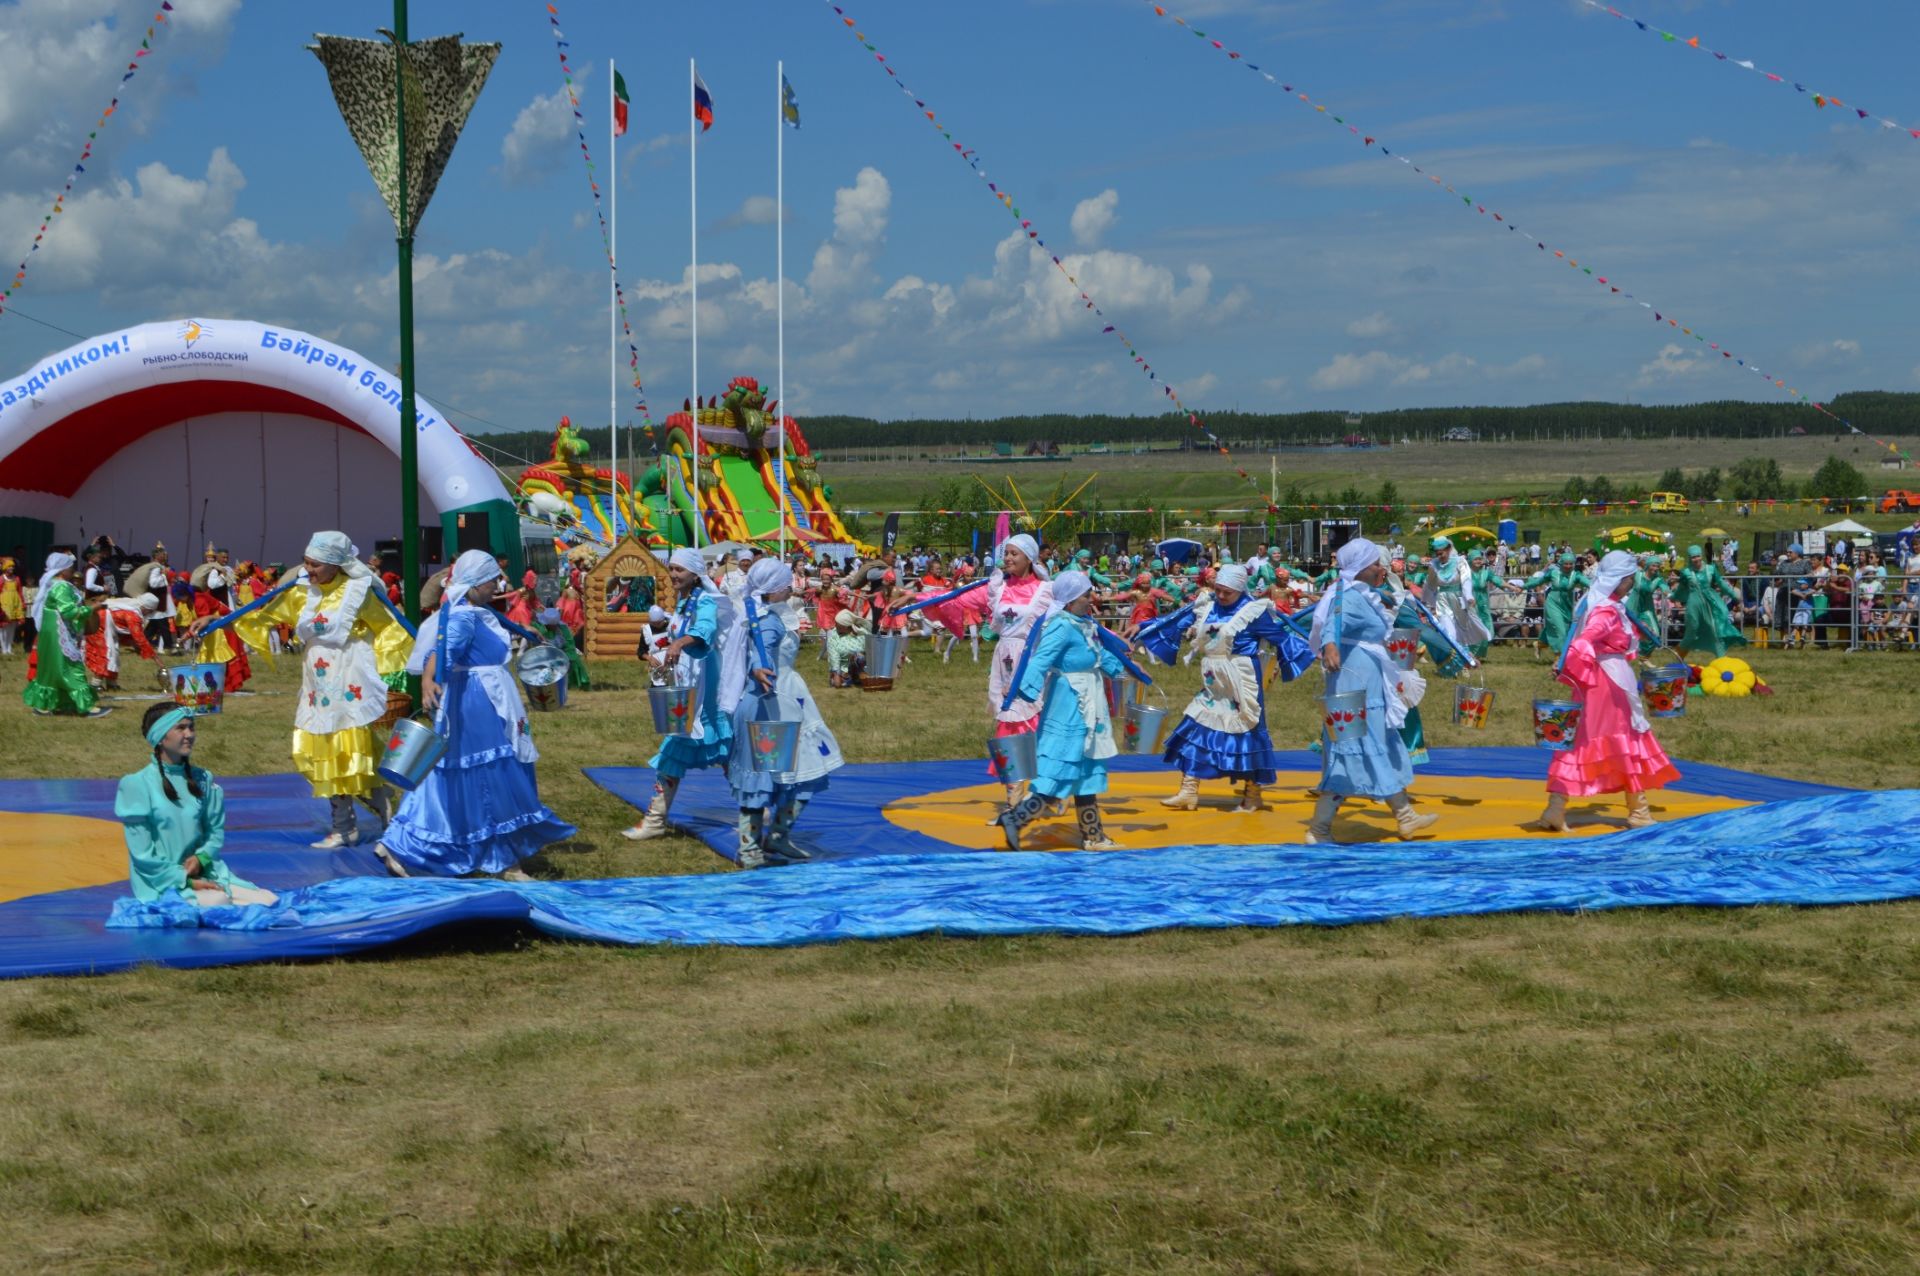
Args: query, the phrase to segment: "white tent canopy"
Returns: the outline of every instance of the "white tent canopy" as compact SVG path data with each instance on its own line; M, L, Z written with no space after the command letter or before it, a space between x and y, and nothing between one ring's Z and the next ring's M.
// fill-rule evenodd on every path
M1858 535L1871 535L1873 530L1851 519L1843 519L1818 530L1830 534L1851 536Z

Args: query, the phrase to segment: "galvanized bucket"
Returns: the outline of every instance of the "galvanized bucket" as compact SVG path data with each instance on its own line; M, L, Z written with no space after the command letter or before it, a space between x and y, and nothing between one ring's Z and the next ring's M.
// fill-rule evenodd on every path
M1420 631L1416 628L1394 628L1389 633L1385 646L1390 657L1398 668L1412 672L1417 666L1421 647Z
M571 666L564 651L554 644L542 644L528 648L518 660L518 675L527 692L529 701L537 710L549 711L559 707Z
M688 736L698 719L700 703L700 685L688 686L652 686L647 689L655 731L664 736Z
M899 664L906 654L908 638L905 634L876 634L868 635L865 642L865 673L868 677L891 679L897 676Z
M1033 780L1037 774L1037 732L1027 732L1018 735L990 737L988 741L988 749L994 773L1006 784Z
M447 751L448 741L426 722L416 718L404 718L394 724L377 772L381 778L403 790L412 791L425 780Z
M1542 699L1535 699L1532 706L1536 744L1553 751L1566 751L1573 748L1582 707L1579 702Z
M1366 731L1367 708L1365 692L1357 690L1331 693L1320 697L1324 703L1323 722L1328 738L1336 742L1363 736Z
M1474 686L1456 682L1453 715L1453 723L1478 730L1484 729L1487 723L1495 694L1493 690L1484 686Z
M1160 693L1160 703L1156 705L1149 704L1137 696L1125 702L1119 745L1123 753L1139 755L1157 755L1169 711L1164 693ZM1128 679L1143 692L1144 685Z
M747 733L752 769L758 772L783 773L793 771L802 722L797 720L767 719L763 720L750 720L747 724Z

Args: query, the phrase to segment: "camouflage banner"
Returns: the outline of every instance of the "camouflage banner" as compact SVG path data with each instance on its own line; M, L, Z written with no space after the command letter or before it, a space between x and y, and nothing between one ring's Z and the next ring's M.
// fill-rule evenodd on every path
M463 44L457 34L409 43L404 49L407 153L406 177L407 215L403 225L400 209L399 151L395 109L395 45L386 41L318 35L312 49L325 67L337 105L402 236L411 237L449 161L460 132L501 50L500 44Z

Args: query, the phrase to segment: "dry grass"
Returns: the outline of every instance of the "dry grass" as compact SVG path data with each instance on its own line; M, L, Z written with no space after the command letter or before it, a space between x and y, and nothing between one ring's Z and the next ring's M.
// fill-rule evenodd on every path
M354 961L0 984L0 1250L10 1271L1180 1272L1578 1271L1907 1272L1919 1267L1920 1109L1910 1082L1920 1058L1920 905L1828 909L1682 910L1404 922L1354 928L1168 933L1125 939L917 940L781 951L609 949L489 932L448 932ZM1675 754L1834 782L1910 785L1918 734L1908 712L1913 661L1899 656L1767 652L1758 659L1781 693L1770 701L1699 703L1662 734ZM546 797L583 831L573 851L544 857L548 875L591 876L715 870L720 861L687 841L636 847L613 836L633 813L580 778L581 765L643 762L652 742L629 668L597 665L598 690L537 724ZM825 709L856 761L978 753L983 672L921 654L899 693L830 695ZM0 705L10 775L109 775L138 762L132 721L35 722L11 699ZM225 773L283 770L288 697L238 700L206 736L203 761ZM1519 703L1546 684L1542 666L1507 653L1490 670L1505 703L1485 743L1520 743ZM1272 715L1282 744L1305 738L1310 686L1281 688ZM1449 723L1433 723L1436 744L1463 742Z

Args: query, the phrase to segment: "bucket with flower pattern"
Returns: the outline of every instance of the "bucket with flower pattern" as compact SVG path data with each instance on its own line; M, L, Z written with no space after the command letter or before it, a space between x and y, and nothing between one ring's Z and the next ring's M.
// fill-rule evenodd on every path
M1582 707L1578 702L1543 699L1535 699L1532 706L1535 740L1536 744L1553 751L1565 751L1573 747Z
M1366 729L1367 709L1365 692L1356 690L1331 693L1323 696L1323 722L1328 740L1335 742L1364 736Z
M689 736L698 717L701 688L697 683L689 686L652 686L648 688L649 701L656 732L664 736Z
M1495 693L1492 689L1485 686L1456 683L1453 712L1453 722L1479 731L1486 727Z
M801 724L798 720L774 719L754 719L747 722L747 735L752 769L758 772L783 773L793 771Z
M1667 718L1682 716L1685 712L1691 674L1688 664L1669 648L1662 647L1651 653L1639 676L1640 691L1648 714L1652 717ZM1660 653L1665 653L1670 659L1659 660Z
M1137 693L1124 700L1119 745L1123 753L1139 755L1157 755L1160 751L1160 742L1169 713L1165 695L1156 685L1153 689L1161 702L1157 705L1147 703L1144 697L1146 686L1136 683Z
M1417 667L1421 645L1420 629L1409 627L1393 628L1389 633L1385 645L1389 656L1399 669L1410 671Z

